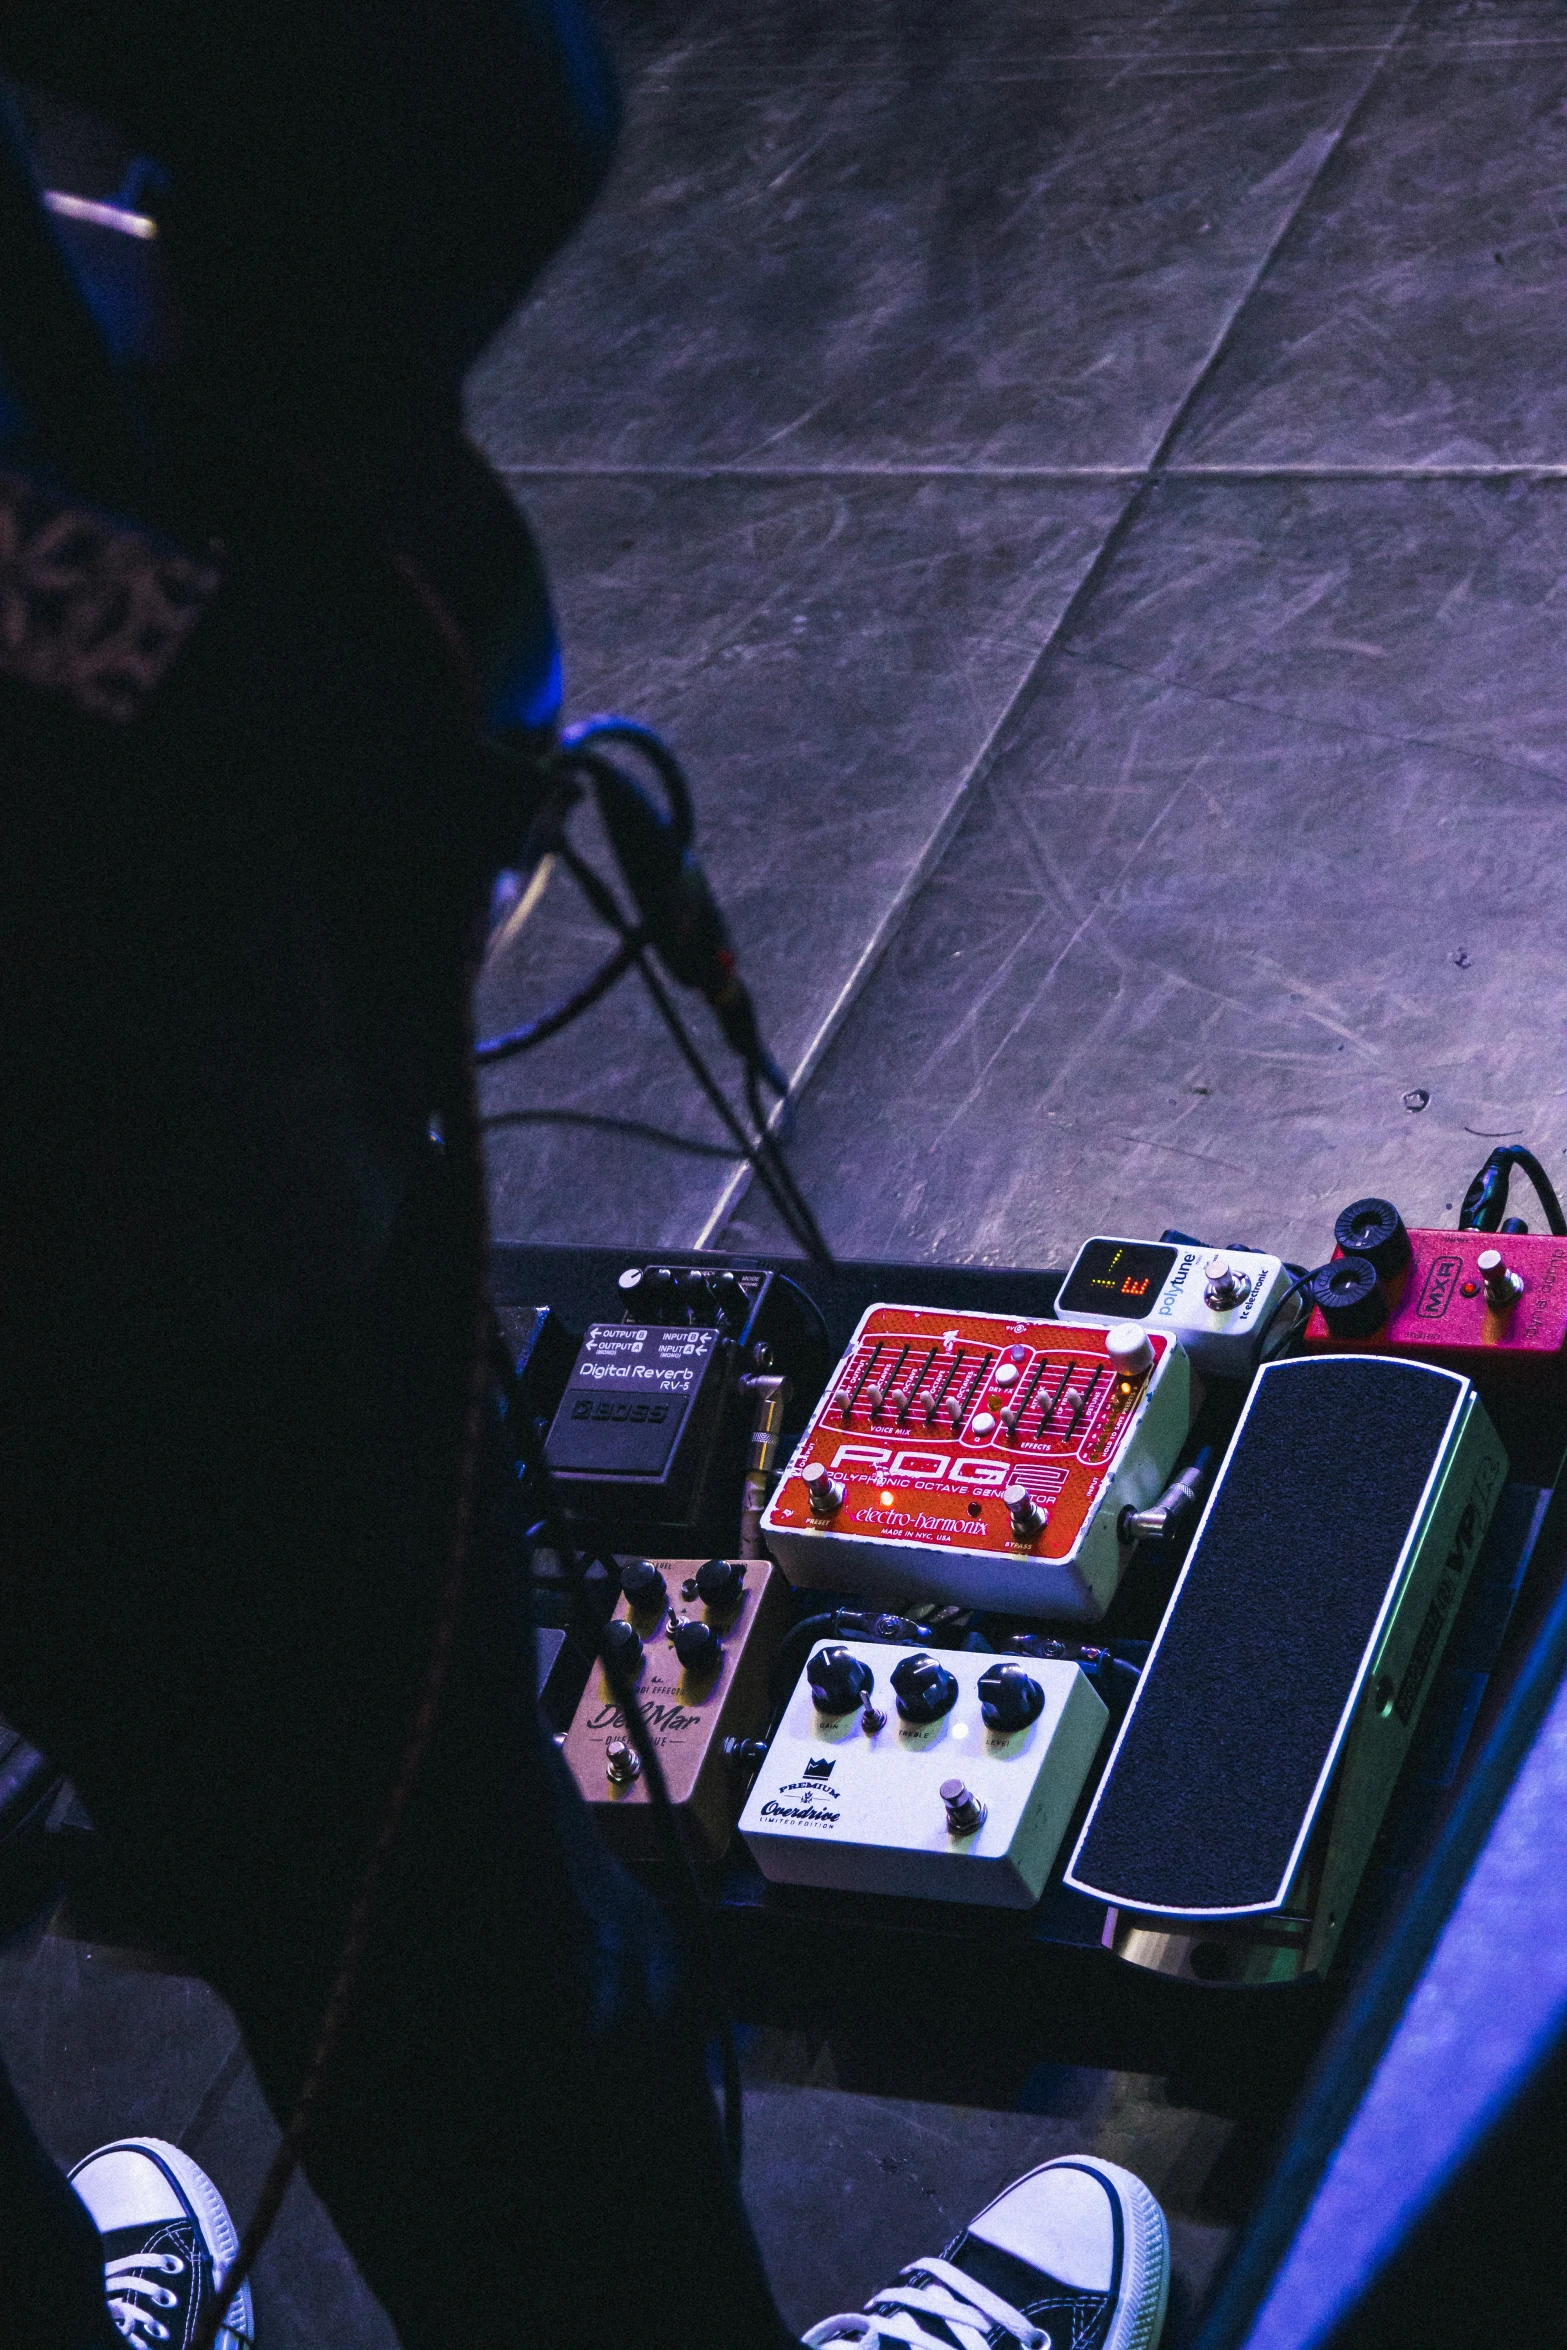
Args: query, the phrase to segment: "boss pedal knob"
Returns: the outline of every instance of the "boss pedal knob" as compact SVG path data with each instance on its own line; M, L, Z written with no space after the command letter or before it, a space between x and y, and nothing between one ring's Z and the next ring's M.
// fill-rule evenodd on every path
M641 1670L644 1657L643 1644L634 1627L624 1619L615 1619L606 1626L602 1644L606 1662L622 1679L633 1680Z
M955 1677L926 1652L918 1652L903 1659L892 1673L891 1680L900 1717L910 1724L921 1725L935 1722L951 1710L957 1699L958 1685Z
M874 1676L869 1666L845 1647L835 1646L821 1649L808 1660L807 1676L816 1710L825 1717L837 1718L868 1707Z
M1317 1272L1308 1292L1324 1318L1331 1335L1341 1339L1372 1337L1387 1321L1387 1308L1375 1265L1367 1258L1351 1255L1340 1258Z
M1011 1733L1025 1729L1040 1717L1045 1703L1043 1687L1021 1665L1008 1661L988 1667L978 1682L982 1718L987 1728L997 1733Z
M671 1636L676 1657L683 1671L697 1679L716 1671L722 1661L723 1651L720 1641L712 1626L704 1622L687 1620L675 1624Z
M1043 1530L1047 1522L1046 1515L1034 1498L1021 1483L1011 1483L1003 1489L1002 1499L1009 1512L1014 1538L1020 1541L1031 1541Z
M1389 1280L1401 1272L1411 1259L1412 1245L1400 1213L1392 1203L1374 1196L1354 1201L1339 1214L1334 1227L1335 1244L1345 1257L1360 1257L1371 1263L1381 1280Z
M1514 1307L1523 1293L1524 1283L1521 1275L1507 1266L1499 1249L1491 1248L1481 1252L1476 1260L1476 1267L1482 1277L1487 1306L1493 1310L1508 1311Z
M1154 1360L1154 1351L1146 1331L1136 1322L1123 1322L1112 1327L1106 1337L1105 1345L1112 1369L1124 1377L1133 1378L1141 1376L1151 1368Z
M1251 1293L1252 1284L1249 1276L1232 1265L1228 1257L1218 1254L1209 1259L1204 1267L1204 1302L1211 1311L1228 1311L1242 1304Z
M713 1557L698 1569L694 1582L694 1594L713 1614L724 1615L732 1613L739 1605L745 1587L745 1568L743 1562Z
M969 1790L961 1779L953 1778L942 1783L939 1792L946 1814L946 1823L950 1833L958 1837L975 1833L984 1823L987 1816L987 1806Z
M621 1571L621 1587L630 1608L639 1616L656 1617L667 1604L667 1587L664 1579L650 1561L642 1559L629 1562Z
M812 1516L823 1519L832 1518L842 1507L846 1496L844 1486L833 1478L824 1464L813 1461L802 1471L802 1481L806 1489L808 1503Z
M642 1767L640 1759L631 1743L626 1739L615 1737L607 1741L605 1752L606 1775L613 1785L626 1785L640 1777Z

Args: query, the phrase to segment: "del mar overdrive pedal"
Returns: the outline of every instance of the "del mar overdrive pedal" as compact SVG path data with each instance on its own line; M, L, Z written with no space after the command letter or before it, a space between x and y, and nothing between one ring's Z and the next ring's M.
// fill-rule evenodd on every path
M1126 1561L1116 1523L1122 1507L1142 1508L1157 1496L1190 1429L1190 1374L1185 1352L1165 1332L1124 1321L1065 1329L1054 1321L878 1304L865 1313L761 1521L766 1543L794 1583L892 1598L922 1596L1039 1616L1097 1620L1115 1591Z
M1037 1902L1104 1732L1108 1712L1078 1665L951 1652L905 1651L870 1643L819 1644L790 1700L742 1816L741 1831L764 1875L774 1881L1018 1908Z
M1177 1338L1199 1371L1214 1377L1250 1378L1276 1308L1291 1285L1291 1276L1278 1257L1231 1249L1216 1250L1204 1245L1097 1237L1086 1242L1071 1266L1054 1305L1062 1322L1097 1324L1112 1316L1137 1320ZM1287 1316L1270 1333L1277 1344L1288 1335Z
M740 1791L724 1743L754 1737L768 1722L768 1667L792 1613L785 1579L766 1561L646 1559L622 1569L623 1590L610 1630L655 1741L673 1807L682 1813L708 1856L721 1855L732 1833ZM662 1851L640 1764L601 1663L595 1666L564 1741L564 1756L608 1843L625 1857L654 1858Z

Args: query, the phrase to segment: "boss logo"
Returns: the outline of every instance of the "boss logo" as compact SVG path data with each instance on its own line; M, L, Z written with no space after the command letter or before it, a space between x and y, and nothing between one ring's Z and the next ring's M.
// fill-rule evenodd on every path
M571 1417L573 1421L587 1420L660 1424L667 1418L668 1406L663 1403L635 1402L588 1396L579 1398L572 1408Z

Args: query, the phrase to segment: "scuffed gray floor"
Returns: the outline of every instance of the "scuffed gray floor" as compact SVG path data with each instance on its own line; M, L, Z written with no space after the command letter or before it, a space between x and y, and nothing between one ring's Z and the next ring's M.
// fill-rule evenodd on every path
M558 589L572 714L619 706L663 727L691 767L705 854L799 1101L793 1160L835 1248L857 1255L1059 1264L1087 1231L1183 1228L1317 1258L1341 1202L1370 1189L1441 1221L1496 1138L1528 1139L1554 1168L1567 1150L1560 848L1567 714L1567 19L1547 0L1123 0L1078 7L1050 0L615 0L629 115L622 161L597 214L473 381L472 424L536 525ZM1060 2073L1014 2113L865 2096L840 2085L827 2050L761 2034L751 2039L747 2193L785 2312L798 2324L861 2298L1032 2160L1089 2145L1139 2169L1167 2205L1177 2245L1177 2344L1228 2241L1227 2129L1141 2077ZM574 1030L486 1081L498 1237L746 1247L777 1232L731 1163L551 1121L559 1109L647 1122L713 1145L719 1129L630 985ZM272 2140L226 2011L201 1987L51 1932L0 1953L0 2052L62 2159L131 2128L178 2137L246 2210ZM381 2350L391 2339L306 2190L296 2188L257 2281L262 2350ZM591 921L560 883L482 987L486 1028L529 1017L602 953Z

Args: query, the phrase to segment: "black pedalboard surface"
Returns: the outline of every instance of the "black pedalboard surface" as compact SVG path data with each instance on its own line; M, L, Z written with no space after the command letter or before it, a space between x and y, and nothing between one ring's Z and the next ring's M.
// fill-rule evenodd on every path
M1503 1494L1437 1673L1403 1774L1334 1963L1326 1975L1289 1982L1194 1981L1127 1963L1111 1946L1116 1911L1061 1882L1101 1770L1125 1721L1132 1675L1104 1684L1110 1709L1101 1755L1038 1906L1022 1913L765 1882L738 1836L704 1880L733 2010L741 2022L817 2032L830 2039L845 2084L895 2094L1011 2104L1035 2066L1065 2064L1165 2075L1189 2102L1237 2112L1287 2096L1303 2075L1371 1940L1411 1885L1560 1575L1567 1535L1551 1489L1510 1485ZM971 1312L1051 1316L1063 1276L1059 1270L848 1261L822 1273L794 1258L671 1251L657 1261L710 1274L778 1270L806 1291L825 1323L826 1361L837 1362L866 1309L881 1300ZM511 1312L544 1306L577 1334L611 1317L623 1275L656 1252L498 1245L492 1258L496 1303ZM1156 1633L1184 1562L1185 1542L1134 1564L1101 1623L1072 1633L1139 1659ZM1363 1636L1332 1559L1303 1611L1326 1649ZM1211 1381L1184 1458L1206 1445L1222 1456L1243 1411L1244 1384ZM833 1595L796 1594L799 1618L812 1617ZM795 1422L817 1397L795 1397Z

